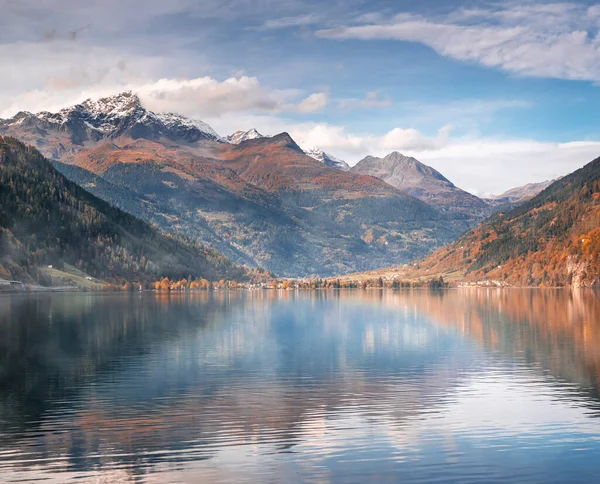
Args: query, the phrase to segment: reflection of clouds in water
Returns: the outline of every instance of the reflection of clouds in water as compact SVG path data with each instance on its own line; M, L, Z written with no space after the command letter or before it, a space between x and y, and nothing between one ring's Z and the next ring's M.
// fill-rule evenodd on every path
M489 429L506 437L511 436L515 437L521 434L552 434L558 427L567 432L596 433L600 432L600 423L595 419L587 419L588 410L585 406L585 398L577 396L568 385L561 386L555 385L551 377L533 375L523 367L511 374L501 373L494 375L478 375L456 393L456 401L437 416L441 428L446 428L454 432L468 432L469 428ZM568 401L564 400L568 394Z

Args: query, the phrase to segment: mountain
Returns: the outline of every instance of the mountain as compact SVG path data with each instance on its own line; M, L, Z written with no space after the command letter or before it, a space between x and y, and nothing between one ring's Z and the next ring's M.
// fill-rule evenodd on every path
M386 266L424 256L432 250L454 239L471 226L473 222L460 214L444 213L377 178L332 168L306 155L288 134L252 139L236 144L224 142L207 128L200 130L201 123L178 117L180 126L195 125L194 136L183 136L182 130L148 129L144 120L162 118L144 108L135 95L126 93L51 114L29 115L27 123L16 123L14 119L0 122L0 131L31 142L53 159L59 170L97 196L170 233L184 234L214 248L237 263L263 267L283 276L332 275ZM88 119L109 117L114 128L104 130L104 135L83 140L79 133L80 110L86 110ZM66 122L49 124L44 119L61 116Z
M146 140L135 140L121 146L103 145L78 155L74 162L78 167L99 176L114 186L125 188L151 202L142 205L153 213L151 221L171 232L182 232L210 245L238 262L265 267L279 274L291 276L313 274L332 275L362 268L382 266L396 260L407 260L457 236L468 227L464 220L450 220L427 205L375 178L352 174L330 168L307 156L286 133L274 137L250 140L239 145L216 143L202 147L204 157ZM93 192L107 199L106 192ZM149 217L140 211L136 215Z
M304 150L304 153L314 159L329 167L344 171L348 171L350 168L346 162L331 155L319 149L314 148L309 150ZM236 131L231 135L228 136L224 139L229 143L237 145L245 141L262 138L266 138L255 129L253 128L245 132L241 130Z
M491 280L512 285L587 286L600 285L600 157L581 169L553 183L537 195L517 208L495 215L456 241L434 253L418 265L420 272L449 274L453 273L469 281Z
M131 281L151 282L165 276L180 279L190 276L212 279L224 278L242 280L247 279L249 273L214 251L182 237L166 236L147 224L95 197L58 172L38 151L12 138L0 138L0 278L49 283L38 267L45 265L59 267L67 263L97 278L116 282Z
M253 139L263 138L264 136L257 131L257 130L253 128L245 132L241 130L236 131L231 135L226 138L226 141L233 144L240 144L241 142Z
M405 156L397 152L393 152L382 158L367 156L349 170L353 173L357 173L376 177L397 188L423 201L444 212L450 212L479 220L491 214L492 210L486 202L475 196L458 188L440 173L434 169L422 163L414 158Z
M350 170L349 166L346 162L331 155L319 149L313 149L305 151L306 155L317 160L323 164L332 168L338 169L344 171Z
M557 180L549 180L543 182L527 184L523 186L513 188L499 195L493 195L488 198L493 202L498 203L521 203L532 198Z
M27 112L20 112L10 119L0 121L0 134L16 137L26 143L36 146L42 153L51 158L62 159L70 157L89 146L101 142L126 137L133 139L151 139L184 144L191 144L206 140L219 141L220 137L211 127L200 121L191 120L180 115L172 113L155 113L144 108L136 94L128 91L115 96L103 98L96 101L89 99L80 104L63 109L56 113L42 112L35 114Z

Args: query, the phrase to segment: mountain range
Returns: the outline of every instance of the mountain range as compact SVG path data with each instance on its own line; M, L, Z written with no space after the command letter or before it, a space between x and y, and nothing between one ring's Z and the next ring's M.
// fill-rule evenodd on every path
M263 267L283 276L332 275L387 266L421 257L452 240L493 212L494 206L456 187L438 172L414 159L393 153L383 158L367 157L352 169L344 162L319 150L303 151L287 133L266 137L255 130L237 132L223 139L208 124L171 113L155 113L145 108L135 94L126 92L94 101L90 100L55 113L19 113L9 120L0 120L0 134L12 136L36 147L66 176L95 195L169 233L183 234L217 250L237 263Z
M142 107L137 96L131 92L125 92L115 96L107 97L96 101L88 100L80 104L63 109L56 113L42 112L35 114L21 111L9 120L0 120L0 129L4 135L17 137L26 143L37 147L43 154L52 159L69 159L77 153L97 144L125 136L131 139L157 139L185 144L194 143L204 140L219 140L217 133L208 125L200 121L195 121L173 113L156 114Z

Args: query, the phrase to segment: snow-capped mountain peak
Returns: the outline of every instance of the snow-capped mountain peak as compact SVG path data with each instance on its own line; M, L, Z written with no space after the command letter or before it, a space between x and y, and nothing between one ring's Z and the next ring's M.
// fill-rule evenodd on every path
M28 124L37 126L43 129L55 130L69 133L72 141L77 145L90 141L96 142L105 139L112 139L122 136L128 136L134 139L141 138L152 140L164 138L177 142L193 143L204 140L222 141L219 135L207 124L198 120L193 120L174 113L155 113L145 108L136 94L130 91L126 91L119 94L95 100L89 99L79 104L65 108L56 113L42 112L35 114L21 112L8 120L0 121L0 127L6 130L11 126Z
M240 144L241 142L253 139L257 139L265 137L255 129L253 128L247 131L240 130L236 131L232 134L226 137L226 141L232 144Z
M117 116L125 116L137 109L143 109L138 96L131 91L126 91L116 95L110 96L96 100L88 99L81 104L82 107L91 114L101 114Z
M327 166L344 171L348 171L350 168L348 164L344 161L329 154L319 149L313 148L314 149L305 150L305 154Z

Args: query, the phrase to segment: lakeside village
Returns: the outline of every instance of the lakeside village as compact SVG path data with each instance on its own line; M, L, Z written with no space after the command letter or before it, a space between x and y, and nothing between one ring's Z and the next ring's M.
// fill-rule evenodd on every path
M166 277L147 288L140 284L135 285L128 283L122 286L105 285L104 290L116 290L131 291L136 289L140 290L169 291L226 290L260 290L279 289L284 290L307 289L358 289L381 288L395 289L406 288L445 288L451 286L440 276L439 278L417 281L408 281L397 278L387 278L381 277L370 279L358 280L334 278L329 279L319 278L291 279L275 279L263 281L243 282L221 280L212 282L205 279L172 281Z
M330 279L319 278L291 279L275 279L263 281L241 282L228 280L212 281L201 279L189 281L186 279L174 281L166 277L151 284L125 282L124 284L104 283L98 281L85 287L78 285L43 286L16 281L0 280L0 292L54 292L77 291L128 292L138 291L173 292L199 291L236 290L289 290L312 289L360 289L364 290L372 288L378 289L423 288L446 288L451 286L441 277L435 279L416 281L407 281L396 278L387 278L381 277L370 279L355 280L338 278Z

